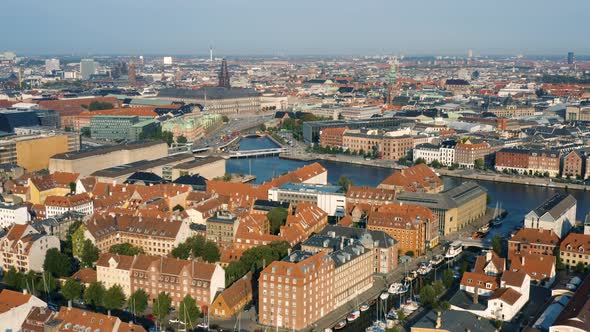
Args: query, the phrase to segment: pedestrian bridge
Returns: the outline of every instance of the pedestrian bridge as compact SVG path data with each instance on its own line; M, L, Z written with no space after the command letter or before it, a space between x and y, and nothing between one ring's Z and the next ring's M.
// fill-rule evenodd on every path
M466 238L462 238L461 240L463 248L474 247L480 248L483 249L492 249L492 247L489 241L484 240L480 239Z
M225 156L228 158L245 158L252 157L267 156L271 156L278 155L287 151L287 149L285 148L273 148L269 149L250 150L240 151L234 151Z

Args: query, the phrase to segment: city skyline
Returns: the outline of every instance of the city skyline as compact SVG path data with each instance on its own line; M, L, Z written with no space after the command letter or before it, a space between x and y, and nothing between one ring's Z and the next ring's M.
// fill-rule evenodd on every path
M278 5L266 0L246 4L236 0L217 1L213 3L194 3L180 0L161 2L153 0L140 2L132 0L121 3L111 0L106 0L99 3L80 3L70 0L48 3L36 0L8 1L0 17L0 29L11 32L18 25L18 33L6 34L1 49L22 54L114 54L147 55L163 54L178 55L207 55L211 44L217 56L260 55L272 56L404 54L409 55L467 55L469 48L476 55L560 55L572 51L579 55L590 54L590 47L583 44L585 30L579 27L588 17L589 3L579 0L570 0L563 4L563 10L556 14L548 1L523 1L517 2L499 1L491 8L482 4L459 0L451 4L428 1L417 3L392 3L384 1L372 1L361 3L326 1L317 4L306 0ZM43 26L43 33L39 33L39 26Z

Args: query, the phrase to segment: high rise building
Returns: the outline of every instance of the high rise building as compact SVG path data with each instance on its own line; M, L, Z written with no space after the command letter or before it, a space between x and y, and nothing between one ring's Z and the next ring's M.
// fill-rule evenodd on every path
M231 88L230 81L230 77L227 65L227 62L225 58L222 61L222 62L219 74L219 81L218 86L220 87Z
M468 51L468 57L471 58L473 57L473 51L474 50L470 49Z
M60 60L58 59L53 58L51 59L46 59L45 62L45 73L48 74L52 74L53 71L56 71L60 69Z
M90 79L91 75L97 74L96 73L98 69L97 63L92 59L82 59L80 63L80 73L82 80L86 80Z
M574 52L568 52L567 59L567 64L571 65L574 64Z
M172 65L172 57L164 57L163 60L163 64L166 65Z

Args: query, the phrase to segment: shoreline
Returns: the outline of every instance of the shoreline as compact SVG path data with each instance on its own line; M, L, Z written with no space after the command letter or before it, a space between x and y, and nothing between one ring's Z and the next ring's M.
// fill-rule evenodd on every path
M553 188L557 189L587 191L590 189L588 186L578 184L555 182L545 178L535 178L508 176L502 174L492 173L494 174L478 173L465 174L465 169L454 170L442 169L434 169L441 176L446 176L470 180L474 180L501 183L518 184L527 186L529 185L538 187ZM382 163L378 163L379 160L368 160L350 157L344 160L338 157L327 158L322 155L317 154L312 157L308 154L304 155L282 154L278 158L308 162L320 161L326 161L347 164L375 167L397 170L402 169L397 165L391 164L391 161L382 161Z

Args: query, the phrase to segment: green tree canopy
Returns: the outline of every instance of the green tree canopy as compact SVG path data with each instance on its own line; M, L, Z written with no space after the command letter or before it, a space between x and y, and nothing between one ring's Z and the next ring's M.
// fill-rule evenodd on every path
M352 180L346 176L341 176L338 181L337 185L341 187L344 192L347 192L349 188L349 187L354 185Z
M190 295L186 295L179 305L179 309L178 314L180 321L191 327L195 326L197 321L200 316L200 312L198 307L196 305L196 301Z
M99 257L99 249L93 244L91 240L87 239L84 242L81 257L81 262L84 267L92 267Z
M221 255L220 251L216 244L212 241L207 241L204 246L203 249L202 256L201 256L206 262L213 263L218 262L221 256Z
M131 294L128 300L128 306L133 313L136 314L143 314L147 308L149 296L148 295L143 289L139 289L137 290Z
M19 274L13 266L11 266L5 273L3 278L3 282L8 286L12 288L20 288L22 275L19 275Z
M40 278L35 277L37 280L36 289L48 294L52 292L57 289L57 282L55 278L49 273L47 272L43 272L40 277Z
M432 285L426 285L421 289L419 294L420 296L420 301L426 306L431 307L435 304L436 300L436 293Z
M103 299L103 305L107 310L121 309L125 303L126 298L124 293L122 289L119 285L115 284L105 291Z
M68 256L62 253L56 248L52 248L47 251L43 266L44 270L50 273L56 277L63 277L68 276L71 272L71 264Z
M184 144L188 142L187 138L184 136L182 135L177 137L176 142L180 144Z
M164 292L161 292L153 302L153 307L152 309L153 313L157 318L160 323L164 322L171 308L172 301L170 295Z
M267 266L272 262L281 259L286 256L290 247L289 243L285 242L273 242L269 244L249 249L244 252L239 260L230 263L226 269L226 285L230 285L236 280L250 271L256 271L261 269L263 265Z
M447 289L451 288L454 282L455 282L453 272L450 270L452 269L447 269L443 271L442 278L443 284Z
M96 307L103 306L103 302L104 296L106 291L105 288L101 282L92 282L85 290L83 296L84 300L87 304L92 306L96 308Z
M133 256L139 254L144 254L144 250L129 243L120 243L122 244L118 244L112 245L109 249L109 253L114 254Z
M280 207L276 207L272 209L267 213L267 218L269 219L270 229L271 234L278 234L281 226L285 225L288 214L288 213L287 209Z
M71 278L67 280L66 281L62 287L61 290L62 295L68 300L75 300L80 298L82 294L83 287L79 282L72 278Z
M87 109L90 111L102 110L113 109L114 107L114 105L112 103L96 101L92 101L88 107L87 105ZM83 108L86 105L82 105Z
M502 249L502 239L500 235L495 235L492 240L492 246L493 250L496 254L501 255Z

